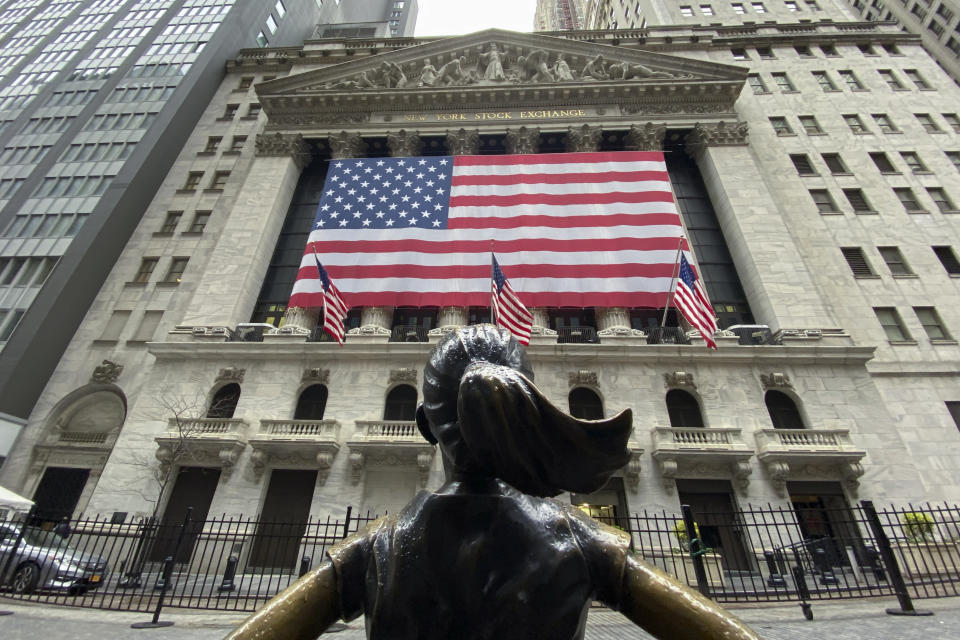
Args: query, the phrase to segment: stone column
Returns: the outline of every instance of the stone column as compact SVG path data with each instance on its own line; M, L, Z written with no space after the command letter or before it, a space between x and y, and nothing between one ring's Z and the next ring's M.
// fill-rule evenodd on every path
M479 152L479 131L475 129L469 130L462 128L455 131L448 130L446 133L446 143L448 152L453 155L477 155Z
M302 135L276 134L257 134L256 156L230 210L222 212L227 215L218 239L196 284L191 303L181 324L199 327L235 327L237 323L249 321L302 170L313 159L310 149Z
M569 126L566 141L566 152L593 152L598 150L599 145L602 135L602 128L598 126L593 126L585 124L579 127L573 126Z
M507 154L533 154L539 152L539 147L540 129L535 127L527 127L523 126L516 129L508 129L506 133L505 144Z
M604 338L618 338L623 337L628 338L632 337L639 338L645 337L645 333L639 330L633 329L631 327L628 310L621 307L612 307L608 308L600 308L596 309L596 315L598 335Z
M419 156L422 150L423 144L418 132L411 131L401 130L398 132L390 132L386 135L391 157L398 157Z
M643 125L632 125L626 136L626 145L627 150L638 151L662 151L666 130L666 125L654 125L651 121Z
M753 313L759 323L770 325L773 331L786 327L832 327L837 325L818 293L816 283L794 239L794 234L801 234L808 221L798 219L808 213L801 207L794 213L781 207L780 200L772 194L755 155L748 146L748 131L746 122L719 122L707 124L696 124L686 140L687 152L696 160ZM779 283L776 288L765 285L766 277L775 272ZM792 230L789 223L795 214L798 218Z
M372 306L374 307L363 307L361 314L361 326L347 332L350 342L382 342L388 339L391 333L393 314L393 307Z

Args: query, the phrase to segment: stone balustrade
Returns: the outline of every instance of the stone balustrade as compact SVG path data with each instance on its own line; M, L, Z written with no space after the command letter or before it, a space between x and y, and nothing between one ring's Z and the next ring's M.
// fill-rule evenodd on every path
M740 428L674 428L658 427L652 431L653 448L652 456L658 463L665 489L670 493L674 490L676 477L693 478L730 478L741 491L745 491L752 471L749 461L754 451L745 443Z

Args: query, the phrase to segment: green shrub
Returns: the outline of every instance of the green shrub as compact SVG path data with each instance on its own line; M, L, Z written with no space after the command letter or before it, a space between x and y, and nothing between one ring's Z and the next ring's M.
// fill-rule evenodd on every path
M687 553L690 549L690 541L686 529L685 522L681 520L677 520L673 528L673 533L677 540L681 550ZM699 526L695 521L694 526L694 531L696 539L700 539L700 533Z
M932 516L922 512L905 512L901 517L901 522L906 535L907 539L913 542L924 542L932 540L935 521Z

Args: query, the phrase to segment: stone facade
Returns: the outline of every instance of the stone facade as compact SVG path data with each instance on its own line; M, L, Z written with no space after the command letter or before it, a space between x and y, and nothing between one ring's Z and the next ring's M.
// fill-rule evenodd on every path
M679 509L677 480L727 481L739 505L788 504L790 482L833 483L849 501L960 500L960 436L945 403L958 401L958 346L950 339L930 340L910 307L934 307L947 330L960 331L958 283L937 259L930 246L960 246L956 224L927 199L926 187L942 187L954 198L958 169L944 152L960 150L960 135L941 114L955 112L960 92L910 36L887 25L826 22L732 30L670 27L627 41L616 34L546 38L493 30L369 56L324 40L307 42L299 51L246 51L237 58L78 331L0 474L3 484L30 496L49 466L85 466L94 470L77 511L150 513L157 493L149 478L158 464L200 464L223 468L210 513L259 513L272 469L318 469L310 513L340 514L346 504L393 513L421 487L435 488L443 481L441 460L409 421L387 419L384 407L392 390L417 385L430 345L446 328L467 321L466 309L444 308L427 342L389 342L391 309L367 308L344 346L308 340L317 316L291 308L284 327L255 342L227 341L236 326L249 321L307 162L367 153L381 143L380 155L419 153L431 139L445 140L450 154L474 153L482 139L500 139L505 149L528 154L553 135L562 147L582 151L607 144L604 134L619 131L625 148L646 149L680 140L698 168L755 319L779 338L772 344L748 345L729 332L718 335L719 351L709 352L697 336L688 345L652 344L623 309L598 310L599 344L566 343L547 327L537 332L529 351L541 390L562 408L575 388L592 390L607 416L628 407L634 410L633 460L622 471L625 507ZM389 63L410 79L428 63L436 67L462 57L461 72L494 44L508 56L536 57L553 67L562 56L579 75L573 81L535 76L437 86L358 86L360 75ZM242 388L231 422L189 433L197 457L170 461L172 398L195 420L228 383ZM81 402L109 405L123 425L91 446L80 446L57 421ZM792 398L816 444L785 445L777 440L764 398L772 390ZM709 436L708 446L692 446L685 430L673 427L664 397L677 389L697 400ZM164 312L153 339L137 340L126 328L117 339L101 340L104 328L118 310L137 318L149 311ZM131 283L143 257L190 257L179 282ZM156 234L169 210L212 212L202 233ZM935 86L933 91L893 93L876 71L915 68ZM329 392L322 420L294 420L298 396L312 384L324 384ZM177 191L189 171L231 171L223 191L187 193ZM913 340L890 342L872 307L896 307ZM644 77L585 78L580 71L598 56L621 69L645 67ZM895 278L884 269L877 247L898 246L917 277ZM880 276L854 279L840 247L862 247ZM220 121L224 107L238 100L259 100L265 108L256 120ZM249 139L237 153L198 154L213 135ZM928 212L908 215L891 189L909 186L921 195ZM866 57L856 45L865 42L896 43L902 56ZM853 213L841 189L861 189L875 211ZM882 175L867 154L885 151L902 172ZM809 191L827 188L839 212L819 212ZM910 173L900 158L901 150L919 153L930 172ZM799 175L789 155L808 154L816 168L812 175ZM840 90L824 93L810 72L826 69ZM886 113L904 133L883 134L871 117ZM822 153L840 153L849 172L827 170ZM857 113L870 131L855 135L840 116ZM256 74L256 95L236 93L240 76ZM852 92L837 72L854 71L866 90ZM915 114L930 114L944 131L927 134ZM815 116L824 134L805 133L798 116ZM752 93L746 64L771 91ZM788 73L796 90L779 90L774 73ZM769 118L785 118L793 133L778 135ZM772 57L755 55L759 30ZM749 63L733 59L731 49L749 50ZM823 56L816 47L830 44L838 56ZM795 47L812 45L814 57L801 56ZM547 325L546 310L536 310L539 325Z

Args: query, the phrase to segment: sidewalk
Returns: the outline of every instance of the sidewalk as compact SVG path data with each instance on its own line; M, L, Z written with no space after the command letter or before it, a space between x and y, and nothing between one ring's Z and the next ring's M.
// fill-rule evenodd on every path
M885 615L884 608L897 606L895 600L885 599L813 603L814 621L804 620L798 605L759 605L751 607L738 606L729 608L749 624L766 640L858 640L865 638L880 640L960 640L960 597L915 602L916 608L935 611L932 617L905 617ZM139 613L115 612L0 601L0 609L15 611L13 616L0 617L0 638L7 640L31 640L55 638L69 638L79 640L102 640L106 638L178 640L220 639L246 616L240 614L203 611L165 610L159 619L174 621L176 626L161 629L135 630L129 628L130 623L150 620L151 616ZM589 615L585 640L647 640L651 638L617 613L604 609L593 609ZM362 618L351 622L347 630L326 636L334 640L365 640Z

